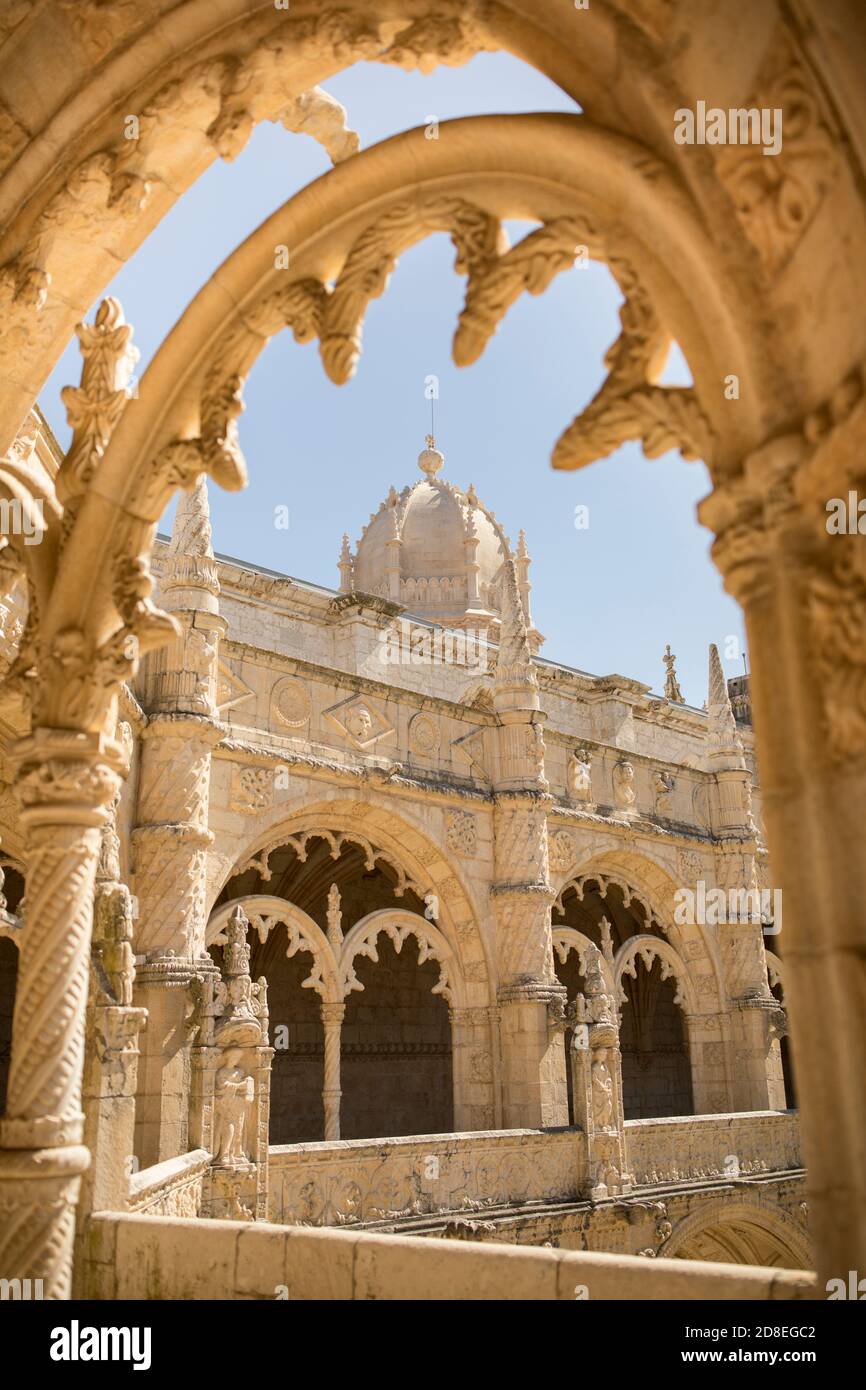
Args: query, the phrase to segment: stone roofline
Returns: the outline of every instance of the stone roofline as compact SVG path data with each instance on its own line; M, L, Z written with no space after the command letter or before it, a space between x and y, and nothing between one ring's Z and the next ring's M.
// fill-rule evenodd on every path
M300 607L311 620L329 624L356 617L378 625L403 616L415 626L437 629L443 626L411 612L404 606L375 594L348 593L294 577L245 560L219 553L215 554L221 593L238 598L252 597L279 607L290 605L295 617ZM644 683L616 672L600 676L536 654L532 658L541 690L590 703L611 699L632 705L635 718L648 723L659 724L681 734L703 737L707 726L707 711L690 705L673 703ZM169 538L160 533L155 542L152 568L157 581L163 571ZM749 726L737 725L746 752L753 751L754 735ZM480 645L495 653L499 644L480 638Z

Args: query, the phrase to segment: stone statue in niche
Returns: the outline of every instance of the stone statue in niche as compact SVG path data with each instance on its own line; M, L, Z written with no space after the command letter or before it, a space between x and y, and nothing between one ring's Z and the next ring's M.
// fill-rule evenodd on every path
M636 798L634 785L635 773L633 765L624 759L614 764L613 773L613 784L615 804L618 808L627 810L633 809Z
M607 1063L607 1048L598 1048L591 1069L593 1106L593 1115L596 1128L604 1130L612 1127L614 1123L614 1109L613 1082Z
M252 1076L246 1073L240 1064L242 1053L239 1048L228 1048L225 1053L225 1061L215 1078L214 1097L213 1152L216 1167L245 1168L250 1165L244 1147L244 1136L247 1106L254 1100L254 1084Z
M569 796L576 801L587 802L591 800L592 789L591 784L591 755L585 746L572 751L569 758L567 774L567 787Z

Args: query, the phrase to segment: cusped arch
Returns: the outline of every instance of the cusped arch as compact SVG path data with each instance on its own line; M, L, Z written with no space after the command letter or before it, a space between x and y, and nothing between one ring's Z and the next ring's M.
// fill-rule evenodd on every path
M242 846L234 848L234 862L224 869L219 883L214 886L213 897L245 866L258 859L267 847L285 843L293 837L318 835L335 840L341 834L362 839L388 856L388 860L403 872L407 885L416 885L422 900L434 895L430 909L437 926L455 957L460 977L464 981L468 1004L479 1006L490 1004L496 975L492 946L482 931L479 915L458 868L403 806L398 816L391 804L381 804L373 793L368 800L340 798L302 807L270 825L267 832L255 831Z
M569 954L573 951L578 954L581 972L586 976L586 952L597 952L598 963L608 992L615 996L615 982L610 963L585 934L574 928L568 927L554 927L552 933L553 949L561 964L565 964Z
M272 930L281 925L286 927L288 938L286 956L290 958L301 950L307 950L312 955L314 964L310 976L302 982L303 987L314 989L325 1002L340 1002L342 995L340 980L340 963L330 943L315 921L298 906L275 895L244 895L223 904L211 915L206 928L206 946L225 945L225 929L233 912L240 906L263 945Z
M233 253L192 301L149 365L136 399L128 401L99 466L99 486L85 493L78 522L61 555L59 579L44 618L48 636L78 626L100 645L117 632L119 575L148 552L160 514L177 486L189 487L204 470L229 489L244 486L246 472L235 434L243 380L271 334L289 325L301 341L326 333L336 364L352 359L359 309L386 279L396 249L425 222L431 203L449 205L445 217L458 250L458 267L469 272L467 302L455 347L458 360L473 361L516 293L541 287L574 259L576 245L585 242L611 265L627 294L620 338L603 391L567 431L570 464L601 456L626 438L641 438L651 453L677 446L710 460L709 437L739 454L745 441L736 437L761 394L741 389L744 410L721 431L717 381L736 367L743 382L753 378L748 345L723 307L730 286L723 282L701 218L681 180L637 145L575 116L539 114L457 120L417 158L418 132L406 132L340 165L279 208ZM679 340L691 368L696 388L664 388L654 385L661 347L669 334ZM507 254L500 254L497 227L509 216L541 221L543 226ZM274 265L273 245L292 246L292 280ZM113 564L104 566L104 535L114 537ZM353 274L341 291L340 276L348 265ZM356 274L350 257L363 249Z
M436 960L440 968L439 980L432 990L433 994L441 994L452 1008L462 1008L465 1002L463 985L456 956L442 933L433 923L417 914L401 909L380 909L368 914L352 927L345 937L340 957L341 985L343 995L362 990L363 986L356 976L354 961L363 956L377 963L377 938L383 933L390 938L398 955L408 936L414 937L419 944L419 965L430 959Z
M688 1018L698 1012L697 995L685 963L670 943L651 934L642 934L628 939L620 948L614 960L613 971L617 999L620 1004L628 1002L624 987L624 975L636 978L639 963L650 971L656 959L660 961L662 981L673 977L677 985L674 1003L681 1007Z
M440 64L462 64L480 51L508 50L546 74L594 117L641 134L660 148L674 102L673 74L654 75L670 61L669 27L678 23L674 8L613 3L582 12L577 43L572 10L541 4L478 7L463 0L437 0L436 4L379 6L379 15L350 7L320 15L305 13L303 4L275 14L273 5L250 6L247 0L223 0L216 20L211 6L201 0L163 12L151 28L148 14L118 33L99 34L100 61L95 78L87 61L69 97L52 110L48 94L38 136L19 153L13 142L0 193L7 233L2 271L21 327L12 344L28 355L13 379L12 399L26 399L29 383L43 380L69 336L74 321L67 306L91 302L174 202L217 157L235 159L259 120L290 121L290 113L318 82L358 61L381 62L426 72ZM736 285L755 255L736 217L725 218L725 238L718 257L733 266ZM687 161L669 141L698 198L718 197L719 172L713 160ZM138 140L123 139L117 118L116 93L135 91L135 110L145 114ZM25 31L20 66L38 69L38 44L51 30L37 24ZM612 104L607 73L618 46L628 79ZM70 63L81 62L80 43L85 42L89 13L70 39ZM650 66L632 56L649 45L656 55ZM68 231L56 248L50 230L67 222ZM754 391L755 399L768 398L773 380L768 369L766 388ZM80 245L81 257L69 255L69 243ZM681 100L684 74L675 77ZM748 276L740 291L746 302Z
M572 872L572 876L585 882L600 875L609 883L627 883L632 897L643 904L679 959L683 962L700 1000L698 1011L709 1013L721 1011L725 1005L727 993L723 963L717 942L710 929L700 924L678 924L674 918L674 895L678 886L667 865L651 857L648 852L617 848L599 853L591 853Z

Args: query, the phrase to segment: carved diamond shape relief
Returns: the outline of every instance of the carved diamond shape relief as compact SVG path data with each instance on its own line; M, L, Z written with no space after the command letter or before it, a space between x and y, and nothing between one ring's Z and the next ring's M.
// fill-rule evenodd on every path
M394 728L372 701L361 695L354 695L347 700L342 701L324 712L324 719L336 729L351 745L360 750L367 751L382 739L394 732Z

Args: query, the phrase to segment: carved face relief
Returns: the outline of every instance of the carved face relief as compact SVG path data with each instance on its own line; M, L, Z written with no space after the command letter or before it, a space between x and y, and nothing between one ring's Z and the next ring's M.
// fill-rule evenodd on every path
M373 726L373 720L369 710L364 706L357 706L348 713L345 723L348 731L358 742L364 742L368 740L371 734Z

